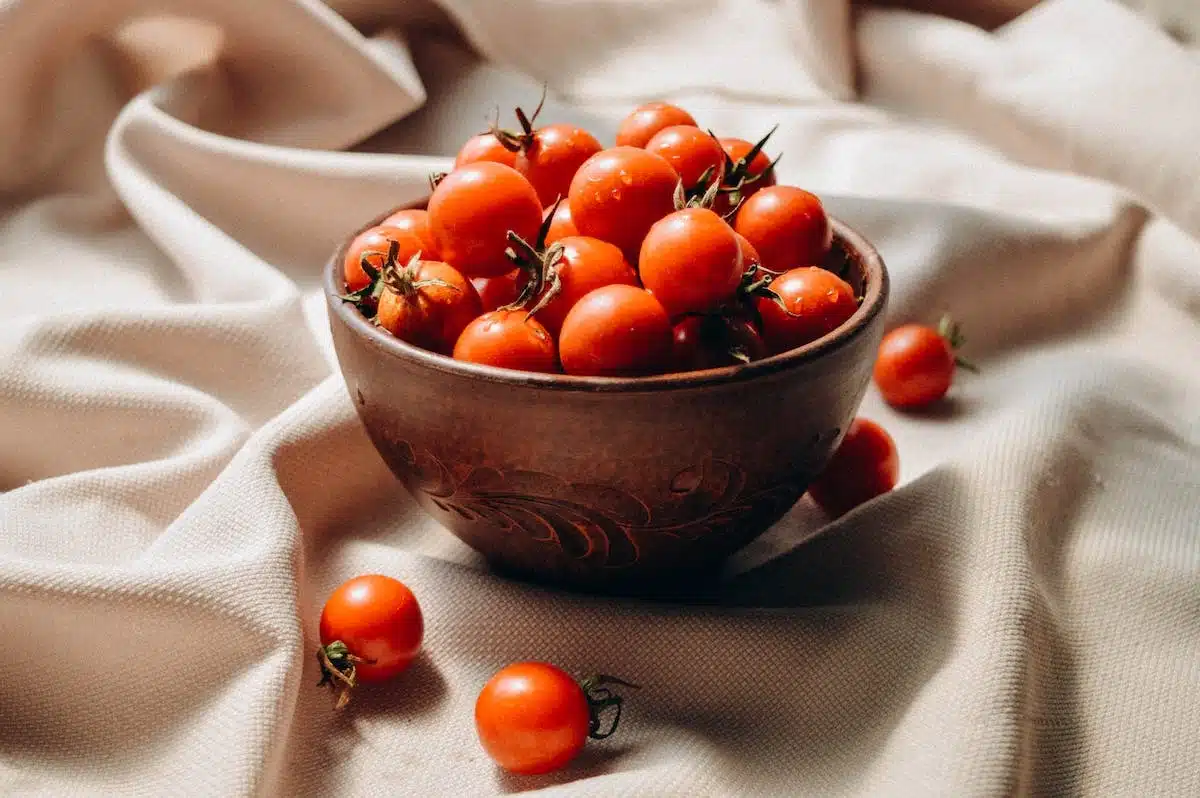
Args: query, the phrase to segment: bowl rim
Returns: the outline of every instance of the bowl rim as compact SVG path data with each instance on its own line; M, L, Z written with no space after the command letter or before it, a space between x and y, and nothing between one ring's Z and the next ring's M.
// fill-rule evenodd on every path
M398 339L372 323L348 302L339 298L345 289L339 280L346 250L354 238L400 210L425 208L427 199L393 208L361 227L342 241L324 267L323 284L332 325L336 316L351 331L388 356L439 372L518 387L527 387L572 392L609 393L636 393L687 390L754 380L809 364L839 349L864 332L884 308L889 292L889 276L882 258L874 246L855 229L834 216L829 217L835 238L861 262L865 275L863 302L850 319L826 335L800 347L749 363L698 371L635 377L580 376L526 372L455 360L451 357L426 350Z

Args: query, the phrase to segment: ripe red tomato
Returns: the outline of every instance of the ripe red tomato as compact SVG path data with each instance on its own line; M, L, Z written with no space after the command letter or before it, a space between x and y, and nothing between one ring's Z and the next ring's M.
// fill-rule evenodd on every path
M624 257L620 249L610 243L586 236L572 236L560 240L562 255L557 266L560 287L557 294L545 305L537 310L536 317L549 332L556 337L560 334L563 322L568 312L583 296L600 287L617 284L637 286L637 275ZM518 279L519 287L527 281L527 274L523 273Z
M481 301L473 285L456 270L444 262L432 261L417 261L384 274L386 288L380 296L376 320L379 325L400 339L437 353L450 354L461 332L482 310Z
M705 208L686 208L674 212L655 223L645 237L640 251L639 271L644 287L658 299L672 318L686 313L702 313L714 309L733 298L744 273L742 251L734 231L719 215Z
M619 127L615 142L617 146L645 147L648 141L657 133L667 127L678 125L696 125L694 118L686 111L676 106L663 102L650 102L640 106L624 119Z
M569 201L563 201L557 205L556 209L552 207L546 209L545 215L553 214L544 242L547 246L569 236L578 236L579 232L572 221Z
M816 503L832 515L839 516L859 505L893 489L899 480L899 459L897 449L891 436L879 425L867 419L857 418L852 421L841 443L822 473L809 487L808 492Z
M607 241L619 247L631 263L636 260L643 239L652 225L675 209L675 188L679 179L673 168L661 157L634 147L615 147L596 154L581 166L573 179L568 196L572 220L581 234Z
M738 198L743 201L764 188L776 185L776 178L773 168L768 174L762 175L772 165L769 156L761 150L748 162L744 160L756 145L741 138L720 138L720 143L724 151L734 166L731 171L727 169L724 182L727 188L736 188L743 185L737 192ZM728 194L721 193L714 203L714 210L723 215L732 209Z
M744 271L749 271L761 266L761 259L757 251L751 243L743 236L735 231L735 235L741 248Z
M724 176L725 164L725 153L719 141L707 132L693 125L678 125L661 129L645 146L646 151L659 155L669 162L681 180L686 191L709 186L715 181L720 182ZM707 172L707 177L701 184L701 179Z
M672 349L672 328L666 311L655 297L643 289L627 285L610 285L592 291L577 301L567 314L562 326L559 342L559 354L565 372L574 375L601 376L639 376L660 372L669 361Z
M749 320L718 315L687 316L675 324L673 332L674 341L672 363L674 372L684 372L702 370L731 366L760 359L768 355L766 346L758 330Z
M390 245L394 240L398 245L397 261L403 265L422 250L422 241L411 232L394 227L387 227L380 225L369 229L360 234L352 241L347 249L343 264L343 275L347 291L353 292L359 291L367 287L371 281L369 275L362 269L362 260L365 254L370 265L377 271L381 271L386 263Z
M558 371L556 346L553 338L536 318L528 317L527 311L522 310L498 310L483 314L466 326L454 347L453 356L458 360L529 372L552 373Z
M761 297L757 298L757 306L762 319L763 337L772 353L784 352L818 339L842 325L857 311L858 303L851 286L832 272L818 267L803 267L788 271L773 280L769 287L786 305L786 311L770 298Z
M508 235L510 231L527 240L533 240L542 224L542 206L535 191L526 179L513 168L498 163L477 162L459 168L444 177L433 192L428 205L430 229L443 259L467 277L490 277L509 273L514 267L504 252L509 248Z
M885 401L897 408L915 408L925 406L942 398L951 387L956 369L956 360L951 341L932 328L917 324L908 324L892 330L883 338L874 368L874 379Z
M424 629L422 613L416 598L406 585L388 576L372 574L356 577L339 586L326 601L320 618L319 633L322 648L318 655L322 663L323 683L340 684L344 689L339 705L348 700L348 692L357 682L374 683L390 679L408 668L420 649Z
M832 227L818 196L792 186L770 186L761 189L744 201L738 210L734 224L735 229L751 242L761 257L764 268L777 273L801 266L819 265L832 245Z
M478 696L475 707L475 721L479 739L485 751L501 767L512 772L531 775L547 773L563 767L578 755L587 741L591 725L591 708L583 688L565 672L553 665L539 662L519 662L503 668L488 681Z
M515 302L519 295L518 278L521 273L517 269L507 274L495 277L481 278L473 278L471 281L480 297L482 309L486 313Z
M513 167L516 159L516 152L509 150L503 145L491 131L473 136L466 141L458 153L454 165L455 170L471 163L486 162L493 162Z
M393 214L383 221L380 226L392 227L404 230L418 237L422 244L421 255L424 260L439 260L440 256L429 228L428 212L423 209L403 209Z
M567 124L552 124L537 129L521 147L513 167L527 178L536 191L542 206L550 206L561 197L566 197L575 173L586 160L603 149L599 141L589 132L583 128Z

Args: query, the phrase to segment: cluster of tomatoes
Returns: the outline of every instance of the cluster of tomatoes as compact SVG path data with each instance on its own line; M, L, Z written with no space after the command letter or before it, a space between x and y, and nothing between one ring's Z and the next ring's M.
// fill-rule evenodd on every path
M510 772L533 775L550 772L566 765L581 751L588 739L602 739L617 731L623 700L612 688L637 686L610 676L593 676L578 682L556 665L532 661L512 663L499 671L482 687L475 704L475 726L483 749L499 765ZM360 683L378 683L392 679L408 669L419 653L424 633L423 615L414 593L400 581L384 575L372 574L353 578L337 588L325 602L319 628L321 646L317 652L323 684L338 689L337 707L347 704L352 690Z
M798 187L777 184L773 163L763 151L771 132L756 143L713 135L679 107L656 101L638 108L621 124L614 147L605 148L588 130L569 124L534 125L538 117L516 109L519 131L494 128L469 139L459 151L452 172L435 176L427 209L403 209L356 237L344 258L345 297L399 339L460 360L523 371L626 377L698 370L744 363L806 344L836 329L856 312L860 299L843 277L822 267L832 246L832 226L818 197Z

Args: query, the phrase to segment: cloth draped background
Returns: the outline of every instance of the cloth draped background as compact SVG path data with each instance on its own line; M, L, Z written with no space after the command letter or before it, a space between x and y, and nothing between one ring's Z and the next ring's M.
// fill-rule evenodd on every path
M12 0L0 5L0 597L0 791L7 795L490 795L530 789L563 796L1200 795L1200 60L1154 26L1110 0L1051 0L993 30L907 9L854 9L843 0L346 0L329 7L312 0L114 0L103 4ZM777 121L781 179L811 188L880 247L894 277L889 322L932 321L948 309L963 323L980 376L964 375L938 413L902 417L869 393L861 413L889 427L901 448L903 486L832 524L806 501L731 564L720 604L701 607L595 599L499 580L409 501L361 432L329 344L318 271L342 235L383 210L422 197L429 174L498 107L533 104L543 81L551 92L545 119L585 122L609 140L621 116L644 99L674 99L719 133L754 139ZM476 743L471 713L478 687L503 663L546 658L578 673L613 672L638 683L619 733L561 773L535 780L498 774ZM335 714L316 682L316 621L324 598L342 580L367 571L395 575L417 591L427 618L425 653L408 673Z

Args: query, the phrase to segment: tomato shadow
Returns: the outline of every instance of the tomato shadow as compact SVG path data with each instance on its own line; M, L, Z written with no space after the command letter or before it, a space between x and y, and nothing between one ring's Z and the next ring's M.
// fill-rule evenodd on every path
M544 789L604 775L617 769L618 763L632 754L640 747L637 743L608 741L604 742L589 741L577 758L564 768L549 774L530 776L516 774L496 768L497 789L500 793L511 794Z
M378 715L399 720L433 711L448 695L448 686L445 679L426 654L422 651L405 672L395 678L380 684L361 685L354 691L358 693L342 714L350 720Z

